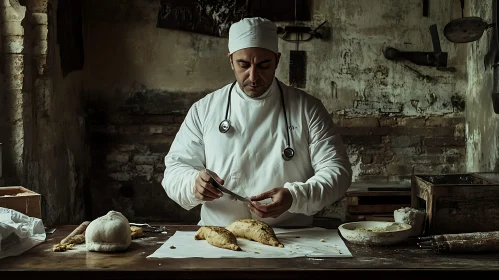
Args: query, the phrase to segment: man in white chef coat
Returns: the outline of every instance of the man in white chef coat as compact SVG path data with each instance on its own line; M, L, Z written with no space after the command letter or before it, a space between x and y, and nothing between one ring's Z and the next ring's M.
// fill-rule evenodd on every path
M227 85L209 94L192 105L165 158L165 170L162 185L170 198L187 210L202 204L199 225L226 226L238 219L253 218L274 226L310 226L314 214L342 198L351 184L352 172L346 149L330 116L320 100L299 89L287 86L274 77L279 61L277 26L269 20L257 17L244 19L233 24L229 29L228 57L236 78L235 82ZM205 169L211 171L219 183L236 194L250 198L251 204L241 202L218 190Z

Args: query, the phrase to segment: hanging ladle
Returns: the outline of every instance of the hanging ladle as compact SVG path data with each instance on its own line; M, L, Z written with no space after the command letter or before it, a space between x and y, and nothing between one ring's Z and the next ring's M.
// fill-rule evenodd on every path
M488 24L486 21L479 17L463 17L450 21L444 28L444 36L450 41L456 43L466 43L475 41L481 38L485 30L495 25L494 23Z

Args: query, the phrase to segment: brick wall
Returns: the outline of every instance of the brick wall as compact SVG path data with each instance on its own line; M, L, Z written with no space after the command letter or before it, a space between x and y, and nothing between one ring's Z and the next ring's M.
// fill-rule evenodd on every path
M354 181L397 181L409 179L412 172L433 174L440 173L452 173L464 171L465 137L464 116L458 115L451 116L411 117L374 117L340 118L335 120L339 127L344 141L348 145L350 159L354 167Z
M161 185L164 168L163 160L184 118L188 105L177 107L179 113L173 113L172 108L160 111L156 101L150 100L111 114L99 113L90 114L90 144L92 148L92 208L94 216L103 215L110 208L121 212L134 221L160 221L194 223L199 220L199 207L189 211L183 209L168 198ZM417 173L449 173L464 171L465 138L464 133L464 116L435 116L433 117L369 117L347 118L343 117L335 119L348 149L354 172L354 181L378 182L399 181L409 178L413 171ZM194 96L192 101L199 97ZM184 100L183 104L190 103Z
M161 185L164 168L164 159L185 115L145 116L127 116L117 113L110 118L109 123L95 124L90 125L92 157L92 184L91 188L92 198L91 204L93 217L105 214L110 208L121 212L134 221L158 221L196 223L199 215L199 209L186 211L169 199Z
M200 206L188 212L169 199L161 185L164 168L164 158L191 104L205 94L179 94L164 92L149 92L137 93L125 101L122 106L110 113L108 104L102 101L88 102L87 107L87 130L90 136L89 143L91 150L91 199L90 204L93 217L102 216L110 210L122 212L128 219L137 222L147 222L156 221L176 223L196 223L199 219Z

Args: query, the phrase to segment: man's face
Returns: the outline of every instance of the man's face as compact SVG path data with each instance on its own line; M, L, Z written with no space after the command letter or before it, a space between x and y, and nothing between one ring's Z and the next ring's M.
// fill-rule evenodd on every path
M276 54L269 50L261 48L253 47L239 50L230 55L229 56L231 67L234 70L235 76L240 87L249 97L255 98L261 96L269 88L273 81L280 56L280 53Z

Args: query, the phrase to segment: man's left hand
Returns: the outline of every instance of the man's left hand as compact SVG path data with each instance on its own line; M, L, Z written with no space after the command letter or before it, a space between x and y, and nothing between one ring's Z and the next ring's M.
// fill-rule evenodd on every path
M275 188L260 194L256 196L253 196L249 199L253 201L249 206L251 211L261 218L267 218L269 217L276 218L286 211L291 207L292 203L292 197L290 191L286 188ZM272 203L264 204L257 202L268 198L272 199Z

